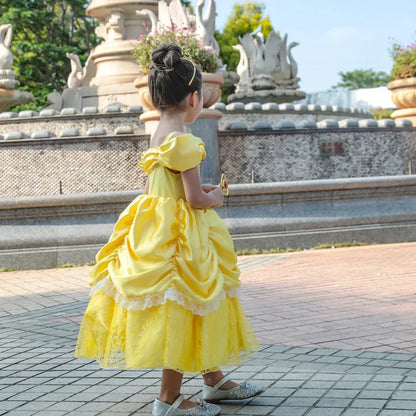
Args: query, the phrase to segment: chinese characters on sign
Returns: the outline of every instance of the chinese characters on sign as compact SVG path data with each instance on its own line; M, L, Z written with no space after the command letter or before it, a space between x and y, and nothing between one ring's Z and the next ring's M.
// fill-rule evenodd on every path
M329 141L325 142L321 142L320 145L320 154L323 155L345 155L345 142L343 141Z

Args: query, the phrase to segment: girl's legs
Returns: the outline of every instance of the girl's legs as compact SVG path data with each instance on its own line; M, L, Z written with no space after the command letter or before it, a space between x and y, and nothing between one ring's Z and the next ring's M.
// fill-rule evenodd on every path
M168 369L164 369L162 373L161 391L158 400L159 400L165 403L172 404L180 394L181 387L183 376L183 374L173 370ZM205 384L211 387L215 386L224 376L222 372L219 370L203 374ZM193 402L189 400L184 400L180 406L183 410L198 406L198 402ZM221 388L225 390L238 386L239 385L230 380L225 383Z
M181 385L183 377L183 374L173 370L168 369L164 369L162 373L161 391L158 399L164 403L173 404L180 394ZM179 408L185 410L200 405L196 402L193 402L188 400L184 400L181 404Z
M218 371L215 371L203 374L203 376L205 384L211 387L214 387L219 381L223 379L224 375L223 374L220 370L216 370ZM229 380L219 389L224 390L226 390L231 389L238 386L238 384L230 380Z

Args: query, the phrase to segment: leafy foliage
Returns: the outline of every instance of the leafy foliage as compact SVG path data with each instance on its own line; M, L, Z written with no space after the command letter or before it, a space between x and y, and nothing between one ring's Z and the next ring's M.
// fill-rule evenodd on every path
M265 8L264 4L253 1L246 1L242 4L238 3L234 4L232 11L225 25L223 33L217 32L215 34L221 50L220 55L220 59L227 65L227 69L231 71L235 71L240 58L240 53L231 47L239 43L238 37L252 32L258 28L261 23L262 27L262 32L265 37L266 38L273 29L269 16L264 17L263 14Z
M341 76L342 81L333 86L332 89L344 89L351 90L363 88L373 88L377 87L384 86L393 79L386 73L380 71L376 72L371 69L359 69L353 71L345 72L341 72L337 73Z
M181 47L185 55L188 55L194 62L200 66L202 71L207 72L215 72L218 68L217 56L211 51L201 47L196 34L185 27L181 28L175 26L173 27L166 27L162 32L153 34L140 34L138 41L138 45L133 52L133 56L139 64L143 73L146 74L149 70L151 63L151 56L153 51L159 46L164 43L175 43Z
M397 43L394 43L390 51L394 62L392 70L392 74L393 78L398 79L412 77L416 77L416 43L413 43L406 46L403 46Z
M394 110L392 109L379 108L375 108L370 110L373 114L375 120L379 120L389 118L391 118L391 114L392 114Z
M13 24L13 36L11 49L14 57L13 69L17 74L21 85L19 89L33 92L36 102L11 108L12 112L27 109L38 110L46 106L48 94L55 90L62 91L65 86L67 78L70 72L70 60L65 56L67 52L78 54L82 63L86 61L91 49L100 42L93 30L97 24L93 19L87 16L85 11L88 3L86 0L0 0L0 24L9 23Z

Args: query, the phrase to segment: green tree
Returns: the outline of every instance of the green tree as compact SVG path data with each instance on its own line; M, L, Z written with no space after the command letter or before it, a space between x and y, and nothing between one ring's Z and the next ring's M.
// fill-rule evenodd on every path
M263 16L265 4L254 1L246 1L243 3L238 3L234 4L231 14L229 16L222 33L216 31L215 35L220 47L220 58L227 66L227 70L231 71L235 71L240 59L240 53L231 47L240 43L238 37L252 32L262 25L262 32L266 39L269 34L273 29L269 16ZM235 86L230 87L224 87L222 90L222 101L227 103L227 97L235 91Z
M235 71L240 58L240 53L231 47L239 43L238 36L253 32L262 24L262 32L266 39L269 34L273 29L269 16L263 16L265 5L255 1L245 1L243 4L237 3L233 5L232 11L226 23L222 33L217 31L215 35L221 49L220 58L227 66L228 70Z
M62 91L65 86L67 78L70 72L70 60L65 56L67 52L78 54L83 65L91 50L100 42L94 32L97 22L86 15L86 9L88 2L84 0L0 0L0 24L9 23L13 24L13 37L11 49L14 56L14 69L22 86L18 89L32 92L35 97L35 102L25 105L16 107L10 110L18 111L25 109L39 110L47 105L47 95L55 90Z
M341 76L342 81L333 86L332 89L338 90L343 89L351 90L363 88L373 88L377 87L384 86L393 79L387 73L379 71L380 72L376 72L371 69L361 69L348 72L341 72L337 73Z

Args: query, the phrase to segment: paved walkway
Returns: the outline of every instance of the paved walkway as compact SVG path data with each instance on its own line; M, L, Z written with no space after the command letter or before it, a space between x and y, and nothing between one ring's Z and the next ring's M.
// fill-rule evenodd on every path
M280 255L240 257L243 285L242 302L262 346L262 350L241 366L230 368L234 380L252 379L268 387L266 393L251 401L222 405L224 415L336 416L416 416L416 242L329 250L309 251ZM158 395L161 371L129 371L101 370L95 362L75 359L73 353L80 320L88 298L86 279L88 267L0 273L0 415L88 416L99 415L151 415L151 401ZM182 391L185 395L199 397L202 379L187 377Z

